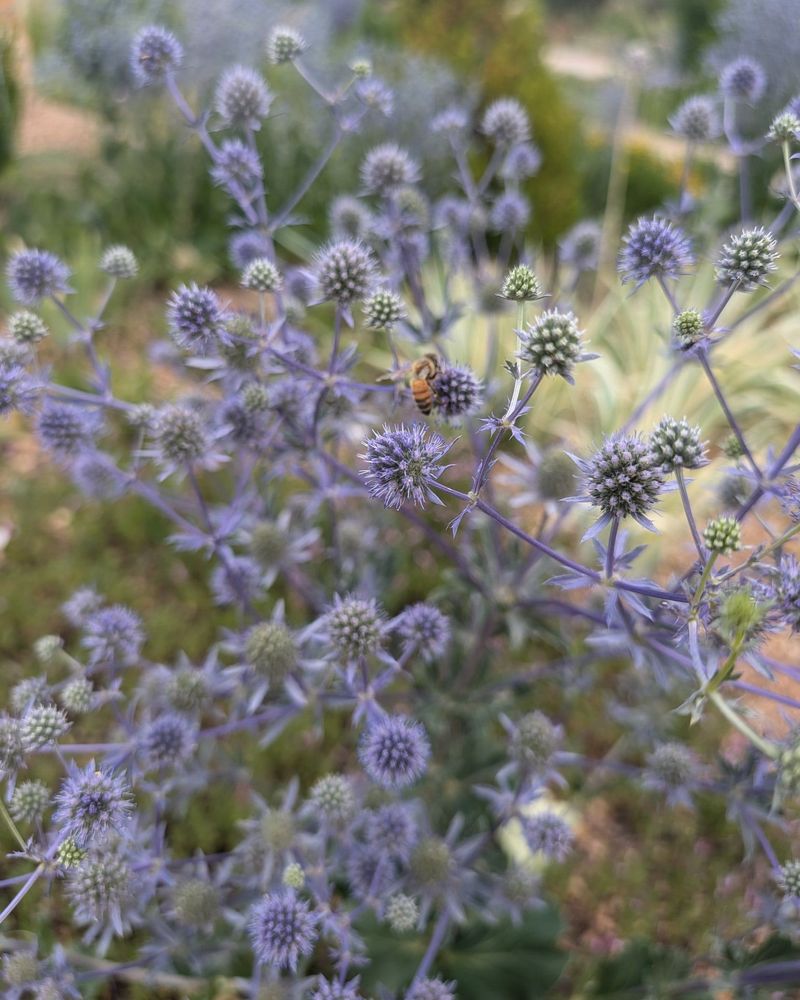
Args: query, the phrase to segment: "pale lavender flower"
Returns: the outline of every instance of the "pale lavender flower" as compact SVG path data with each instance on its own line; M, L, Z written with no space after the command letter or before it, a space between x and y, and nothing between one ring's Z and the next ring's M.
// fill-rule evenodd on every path
M98 769L93 760L82 769L70 761L67 766L67 774L55 799L56 809L53 815L53 822L62 838L72 837L79 846L101 839L109 832L124 829L130 819L133 807L130 787L124 776L106 768Z
M161 82L167 74L180 66L183 56L182 47L173 33L160 25L151 25L141 29L134 39L131 50L131 68L136 81L142 86Z
M249 920L249 930L252 947L258 962L278 969L287 969L295 972L300 958L311 954L317 936L316 917L308 903L300 898L291 889L280 892L268 893L252 909Z
M654 217L640 219L631 226L623 241L623 246L619 254L618 267L623 283L634 281L638 287L651 278L664 279L680 277L695 262L689 239L681 229L665 219Z
M36 305L44 299L67 292L70 270L56 255L48 251L37 249L16 251L9 260L6 271L7 278L12 294L16 300L26 305Z
M416 424L409 427L402 425L391 427L387 425L382 432L377 432L365 442L366 451L362 456L368 468L362 474L371 495L384 502L385 506L399 509L405 502L423 507L427 502L442 503L433 491L446 466L441 462L450 447L441 436L428 430L424 425Z
M559 815L550 811L540 811L531 816L524 816L521 821L524 837L531 851L540 852L550 859L562 861L566 858L572 849L574 837L569 824Z
M430 753L430 745L424 728L420 723L402 716L386 716L373 722L363 734L359 743L359 758L368 776L379 785L388 788L400 788L415 783L425 771Z
M140 617L128 608L121 605L116 605L95 611L83 622L84 636L81 644L88 650L90 666L96 667L113 665L132 666L137 662L144 639L144 631Z

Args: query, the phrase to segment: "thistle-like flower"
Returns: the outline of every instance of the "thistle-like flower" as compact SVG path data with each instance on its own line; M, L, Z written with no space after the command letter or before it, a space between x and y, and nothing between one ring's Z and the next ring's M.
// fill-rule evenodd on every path
M367 842L373 846L375 850L393 860L406 864L418 837L418 828L408 807L398 801L384 805L368 814L366 825Z
M247 636L244 647L245 661L257 674L269 680L271 684L280 685L296 666L298 661L297 645L292 634L284 624L278 621L269 621L254 625Z
M95 414L75 405L61 404L48 401L40 412L37 424L37 429L40 440L47 449L62 455L72 456L91 446L99 425L98 420Z
M667 416L662 419L651 435L650 444L655 461L665 472L673 472L677 469L696 469L706 464L705 445L701 438L701 428L691 427L685 418L679 421Z
M800 632L800 564L794 556L787 554L782 554L774 582L771 589L779 612L786 623L793 631Z
M218 185L231 187L238 186L248 191L256 185L261 180L263 172L261 161L257 153L240 139L228 139L223 142L217 151L211 172L211 176Z
M638 287L651 278L662 280L679 277L695 262L688 237L682 230L665 219L654 217L640 219L632 224L624 238L618 261L618 268L623 284L633 280Z
M447 982L439 978L431 979L420 979L405 993L405 1000L455 1000L455 990L456 984L452 982Z
M691 143L707 141L717 137L720 132L721 126L714 101L709 97L698 95L689 98L681 104L669 121L675 133Z
M36 344L48 335L49 329L42 319L37 314L27 310L19 310L10 316L8 320L8 329L13 340L22 345Z
M582 336L576 316L571 312L564 313L556 309L544 312L518 333L520 344L517 356L536 371L542 374L560 376L570 383L573 382L572 371L576 363L589 358L582 350Z
M579 498L599 508L601 512L600 526L614 518L632 517L640 524L650 530L656 530L646 515L656 504L664 484L662 475L649 444L638 434L628 435L615 435L608 439L589 461L578 460L578 464L583 473L583 485L584 495Z
M173 33L160 25L150 25L141 29L132 42L130 62L132 72L137 82L143 86L162 82L167 73L174 71L180 66L183 56L182 47Z
M402 186L415 183L419 177L419 166L406 150L392 142L373 147L366 155L360 167L360 175L363 186L367 192L385 195Z
M753 291L760 285L764 285L769 274L777 270L777 261L780 255L777 249L777 242L773 234L762 227L744 230L733 236L722 247L717 261L716 278L720 284L734 286L738 291L747 292Z
M792 111L784 111L777 115L773 120L768 131L767 136L769 140L780 142L792 142L797 141L800 137L800 117Z
M385 716L373 722L363 734L359 744L359 757L366 773L372 780L383 787L393 789L405 787L417 781L425 771L431 748L424 728L420 723L402 716Z
M155 430L155 439L160 461L167 467L181 466L198 460L207 453L209 443L202 419L198 413L186 407L176 405L163 408L158 414Z
M682 744L674 742L660 744L647 759L647 766L644 777L644 786L664 793L670 801L687 805L691 804L688 787L698 776L699 772L698 760L692 751Z
M99 769L93 761L80 770L72 761L68 765L68 772L55 798L56 810L52 819L62 837L72 837L80 847L101 838L110 831L125 828L133 809L129 784L123 776L108 769Z
M247 265L242 276L242 285L247 288L262 293L274 293L282 287L283 282L282 277L276 266L269 260L265 258L256 258Z
M363 306L366 326L370 329L377 330L392 330L405 315L405 311L402 300L398 294L388 289L379 289L374 292L364 301Z
M527 113L518 100L511 98L501 98L491 103L484 113L481 123L481 131L494 143L499 146L511 146L527 141L530 136L530 125Z
M174 712L168 712L154 719L144 727L137 740L137 745L147 767L154 769L179 766L187 760L194 751L197 743L197 725L185 716Z
M342 195L335 198L331 204L329 212L329 225L334 238L338 240L344 239L359 240L364 238L370 229L371 221L371 215L367 207L356 197L349 195Z
M118 244L107 247L100 258L99 269L116 280L125 280L134 278L138 272L139 267L138 262L133 252L126 246Z
M249 920L249 930L252 947L258 963L276 968L296 971L299 959L310 954L317 938L316 917L307 902L299 898L293 890L287 889L279 892L268 893L252 909Z
M211 289L192 284L182 285L177 291L173 292L168 304L167 315L171 335L176 344L183 349L195 351L202 355L207 354L217 343L224 334L225 313L217 296Z
M83 625L84 633L82 644L88 651L90 665L94 667L113 665L132 666L137 662L144 639L144 631L140 617L128 608L121 605L117 605L100 609L90 614Z
M424 425L415 424L408 427L401 425L395 427L385 426L383 432L377 432L365 442L365 451L361 456L368 467L362 474L370 494L388 507L399 509L405 502L424 507L428 501L442 504L433 491L446 467L441 462L450 447L440 435L430 432Z
M350 660L373 653L382 645L387 622L384 614L374 599L363 599L353 595L341 596L335 595L333 605L325 617L325 626L328 639L339 654Z
M258 73L244 66L234 66L224 73L217 86L214 99L215 108L226 124L252 130L258 130L263 119L267 116L273 97L266 83Z
M541 711L534 711L523 716L515 723L505 719L501 720L509 734L509 750L511 758L526 769L539 773L546 770L554 753L558 748L563 734L561 728L553 723Z
M543 853L547 858L560 861L564 860L572 849L574 838L572 831L568 823L556 813L549 811L540 811L531 816L523 816L522 821L523 834L531 851Z
M354 814L356 802L352 784L349 778L340 774L329 774L318 779L312 787L309 796L309 801L315 813L334 823L341 823L349 819Z
M601 239L601 228L594 220L585 220L578 223L564 236L559 245L561 260L581 272L596 269L598 264Z
M387 923L395 933L404 933L410 931L416 926L419 916L419 908L415 899L403 893L396 893L389 900L385 908L384 915Z
M356 240L343 240L326 245L317 255L315 259L315 275L323 298L337 302L341 306L349 306L354 300L366 297L374 280L375 270L375 263L372 253L364 244Z
M212 927L220 912L220 899L218 890L212 883L200 878L190 878L176 883L172 893L172 902L175 919L186 928L200 929Z
M13 298L25 305L36 305L44 299L68 292L70 270L55 254L39 249L16 251L8 261L6 274Z
M41 819L50 804L51 796L49 789L40 780L21 782L15 789L10 802L10 811L13 818L19 822L36 823Z
M781 866L779 872L777 880L780 889L786 898L796 898L800 897L800 861L793 859Z
M474 413L481 405L483 398L483 383L470 367L461 365L448 365L441 368L433 381L434 399L433 404L436 412L449 419L461 417Z
M763 67L755 59L745 56L728 63L723 69L720 75L720 88L724 96L738 100L755 103L763 96L766 88L767 79Z
M451 633L449 619L431 604L420 602L406 608L395 621L392 629L403 639L403 651L404 655L412 650L425 662L432 662L442 657L446 651L450 641Z
M70 729L72 724L63 711L54 705L46 705L38 704L32 706L21 720L20 729L20 736L26 749L35 750L54 742Z
M491 207L489 215L489 224L494 231L500 233L515 233L526 227L530 219L530 206L526 198L517 191L511 189L504 192L497 197Z
M267 44L267 55L271 62L277 65L294 61L307 49L307 43L301 34L290 26L278 25L271 31Z

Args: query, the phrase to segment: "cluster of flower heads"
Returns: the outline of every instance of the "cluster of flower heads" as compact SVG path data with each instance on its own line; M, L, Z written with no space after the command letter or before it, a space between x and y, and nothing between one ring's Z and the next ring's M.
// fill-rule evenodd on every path
M132 42L131 71L142 88L163 86L210 159L210 176L233 200L231 255L243 288L236 306L211 288L190 281L169 294L153 361L181 380L183 391L152 402L117 398L103 350L103 310L117 282L136 280L139 268L131 248L110 245L97 263L110 289L96 315L82 320L70 309L71 270L49 250L21 249L10 254L5 274L17 309L0 341L0 413L31 414L39 441L91 503L135 494L170 522L174 548L209 558L209 591L230 624L202 661L151 662L140 615L83 587L64 604L65 636L43 636L32 650L38 667L14 684L0 724L0 761L9 830L21 848L8 863L26 863L20 894L51 890L98 953L133 933L148 936L140 956L154 975L227 976L247 945L252 956L251 997L266 983L308 1000L361 1000L373 991L366 927L428 939L431 951L407 973L401 1000L454 1000L460 986L437 974L437 953L457 923L520 920L540 903L539 870L580 848L580 826L565 803L566 769L604 765L564 749L565 728L529 703L489 655L501 624L514 651L538 637L532 612L568 616L570 643L584 639L590 661L624 657L639 687L651 680L640 714L617 699L608 714L632 729L632 772L645 790L685 809L709 789L727 795L747 843L767 843L766 798L776 811L800 788L800 738L759 735L734 703L740 657L766 677L785 666L763 651L770 634L800 630L800 562L785 546L800 529L800 491L790 463L800 434L778 455L754 456L711 368L712 349L731 332L719 319L735 294L760 295L777 276L784 227L798 206L793 174L787 177L786 219L767 230L747 216L706 255L687 199L631 223L618 254L620 280L664 296L673 370L696 364L730 424L734 485L705 524L694 520L692 475L710 463L702 428L667 414L647 434L627 426L597 443L593 454L573 457L555 444L541 453L523 430L522 417L560 378L572 385L591 359L575 294L607 250L601 225L583 220L559 241L557 268L531 266L524 236L534 214L524 184L542 165L527 110L511 97L489 103L477 121L460 105L442 109L430 126L461 182L457 193L427 197L424 160L390 139L365 151L354 187L331 202L328 231L305 264L280 258L274 233L301 220L302 199L342 137L392 114L393 92L359 59L336 90L325 89L306 64L310 47L296 28L278 25L264 43L276 75L296 69L334 116L336 137L284 205L272 205L260 147L282 100L256 68L238 65L221 74L207 110L196 114L180 90L182 44L165 27L145 27ZM728 136L738 106L758 103L766 86L763 68L743 57L722 72L719 99L693 96L670 119L689 149L725 133L740 160L758 150ZM751 741L760 758L750 772L710 771L664 722L671 707L697 720L716 709ZM662 494L679 491L687 524L685 572L659 571L658 582L632 575L644 546L627 547L630 522L655 531ZM11 997L80 997L68 949L43 956L27 947L5 957L3 976ZM241 818L212 855L177 850L174 832L197 802L227 811L232 787ZM475 311L491 319L487 357L494 361L504 324L514 354L484 378L451 355L451 332ZM35 357L54 317L68 325L89 369L83 388L61 383ZM273 776L248 771L241 746L267 747L283 739L303 748L303 775L276 789ZM773 496L787 524L745 556L744 518L760 500ZM467 760L486 755L467 779L449 744L449 724L460 701L476 713ZM594 556L579 562L559 528L579 516L573 502L595 508ZM783 145L788 171L800 130L796 106L777 115L763 140ZM779 864L769 848L776 884L800 915L800 861ZM707 256L714 256L714 297L701 305L682 281ZM460 781L479 815L442 817L442 806ZM433 595L421 593L435 550L455 571ZM469 171L471 141L485 144L488 166L477 179ZM537 535L513 511L540 506L546 515ZM344 715L334 753L325 752L331 714ZM448 507L455 543L447 539L431 505ZM586 600L560 601L554 587L590 592ZM586 678L573 669L565 686L583 690Z

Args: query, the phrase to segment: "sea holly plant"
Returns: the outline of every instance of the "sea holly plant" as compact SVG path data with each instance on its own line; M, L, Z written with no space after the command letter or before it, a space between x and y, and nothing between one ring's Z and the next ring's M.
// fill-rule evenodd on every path
M475 120L464 107L442 108L430 125L453 166L454 189L431 201L424 158L391 138L392 91L362 59L324 86L300 32L277 24L264 41L275 74L298 73L329 118L331 139L285 204L271 203L269 146L261 138L282 99L256 67L233 66L222 75L206 107L193 106L181 86L182 45L166 27L147 26L132 40L131 65L141 88L161 89L231 203L231 255L242 285L234 307L222 291L191 281L168 293L154 362L172 371L162 396L124 399L103 337L116 285L137 280L136 245L108 247L98 262L106 290L89 317L71 305L77 279L52 251L20 246L5 264L9 291L18 306L0 343L0 410L21 413L55 463L93 503L135 494L168 522L176 561L188 550L207 557L209 592L227 614L217 642L195 663L177 645L171 663L149 660L147 620L88 584L63 598L64 635L43 635L34 646L35 667L12 688L0 724L1 815L9 847L1 923L24 932L28 901L48 897L75 934L55 950L28 934L9 939L3 972L8 997L81 997L101 979L197 994L213 979L227 995L327 999L468 1000L504 969L525 947L543 896L539 879L584 849L579 819L587 772L621 774L672 808L691 808L696 795L720 796L752 857L759 850L774 875L774 893L761 893L761 915L795 933L800 879L785 836L800 781L799 699L771 682L798 680L797 664L772 655L770 637L800 630L800 570L791 544L800 531L800 487L795 473L800 424L766 456L754 448L715 371L716 350L752 316L784 297L797 277L783 264L798 210L793 164L798 120L787 110L763 131L782 147L788 191L778 221L766 227L750 218L747 161L757 146L737 136L736 102L757 102L764 84L761 67L742 59L722 73L720 101L692 97L671 119L692 160L698 143L728 137L743 180L738 224L706 247L699 207L687 200L631 223L619 250L618 277L635 296L656 285L669 337L668 373L624 424L579 454L569 438L534 442L528 418L562 385L572 392L599 355L589 352L580 276L598 266L602 230L585 221L561 240L558 264L534 268L525 236L531 210L521 185L542 163L527 110L513 98L491 102ZM539 706L536 682L553 668L584 693L608 659L628 667L639 711L608 698L608 717L630 726L629 761L580 753L581 735ZM659 396L692 368L731 434L726 449L740 494L701 520L693 475L709 464L709 444L689 414L656 412ZM368 125L386 135L365 151L358 178L331 201L329 232L313 234L316 250L302 258L286 232L303 225L303 200L339 147ZM38 357L57 321L86 359L82 384L64 380ZM726 726L748 743L751 766L703 758L686 741ZM543 627L564 658L517 675L494 652L502 634L512 650L540 646ZM192 810L230 815L232 786L244 807L205 854L192 836ZM404 597L392 587L414 548L448 567L429 587L425 572ZM459 351L466 316L480 315L486 370L479 375ZM263 769L273 747L292 752L299 774L279 783ZM785 734L751 710L754 700L777 703L790 723ZM713 290L702 302L688 278L710 258ZM480 977L454 975L460 946L479 958ZM680 493L681 522L659 531L669 491ZM454 737L466 709L474 725L466 737ZM646 571L642 538L660 554ZM763 982L794 972L763 967Z

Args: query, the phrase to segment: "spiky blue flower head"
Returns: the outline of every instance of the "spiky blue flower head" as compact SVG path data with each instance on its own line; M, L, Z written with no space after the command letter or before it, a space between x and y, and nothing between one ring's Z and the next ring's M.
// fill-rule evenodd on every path
M632 517L638 522L649 529L653 528L646 515L655 505L663 488L664 480L649 444L638 434L618 434L608 438L590 460L578 462L583 474L583 499L600 509L604 522L614 518Z
M556 813L551 811L542 811L522 818L522 828L525 839L532 852L541 852L549 859L561 861L570 853L573 845L574 836L568 823Z
M71 272L64 262L53 253L39 249L16 251L7 262L6 275L14 299L25 305L36 305L44 299L69 291L68 282Z
M405 315L405 311L402 300L398 294L388 289L379 289L374 292L364 301L363 306L366 326L370 329L377 330L392 330Z
M791 111L784 111L774 117L767 134L767 138L772 141L783 142L793 142L800 139L800 116Z
M429 431L422 423L409 426L401 425L392 427L385 425L382 432L377 432L365 442L365 451L360 457L366 461L367 469L361 473L371 496L382 501L386 506L398 509L406 502L422 507L429 501L441 503L433 490L446 467L442 461L450 446L441 436Z
M775 581L772 588L778 610L786 623L793 631L800 632L800 564L794 556L787 554L783 554L780 561Z
M538 148L531 142L523 142L515 145L509 150L500 169L500 174L506 181L519 182L535 175L538 171L542 162L542 156Z
M800 860L792 859L781 866L777 877L778 885L785 897L790 898L795 898L800 897Z
M102 607L102 599L95 589L91 587L81 587L72 593L68 600L63 603L61 609L66 619L73 627L80 628L84 626L89 617Z
M55 798L56 808L53 817L53 823L63 838L72 837L80 847L101 838L110 831L123 829L129 820L133 808L129 784L123 775L106 768L98 769L92 761L81 769L70 761L67 774Z
M358 750L360 761L370 779L383 787L393 789L405 787L417 781L425 771L430 753L430 746L425 729L419 722L402 716L391 716L387 715L371 723L361 736Z
M13 411L30 412L40 389L39 383L20 366L0 364L0 416Z
M398 618L394 628L403 641L404 653L411 650L426 662L431 662L443 656L450 642L451 632L449 619L431 604L421 602L407 607Z
M37 430L39 438L45 448L58 454L72 456L92 446L94 437L97 432L99 424L96 414L75 405L61 404L48 401L40 412L37 423Z
M707 141L716 137L720 134L721 125L715 103L711 98L703 95L696 95L689 98L682 103L670 118L669 122L674 132L691 143Z
M308 902L299 898L292 889L267 894L252 908L249 920L249 932L253 951L258 962L273 968L296 971L299 959L311 954L317 937L317 920Z
M283 279L277 267L267 258L262 257L255 259L248 264L242 275L242 285L247 288L262 293L274 293L282 287Z
M271 62L278 65L294 61L307 49L307 42L301 34L293 28L285 25L278 25L271 31L267 43L267 55Z
M34 823L39 821L50 804L50 791L40 780L20 782L15 789L10 804L10 811L13 818L19 822Z
M394 92L384 81L376 77L357 80L354 89L355 95L362 105L368 109L375 111L388 118L392 115L394 108Z
M623 284L633 280L638 287L651 278L665 279L680 277L695 260L688 237L680 228L662 217L641 218L631 225L623 241L618 260L618 268Z
M474 413L481 405L483 400L483 382L468 365L448 365L441 368L433 381L434 399L434 408L437 413L449 419L453 419Z
M42 319L37 314L27 310L19 310L11 315L8 320L8 329L11 336L16 343L22 345L36 344L48 335L49 329Z
M582 337L576 316L571 312L562 312L556 308L543 312L523 330L518 332L520 339L519 358L538 372L548 375L557 375L572 383L572 371L576 363L584 359Z
M145 725L137 739L137 746L148 768L157 769L179 766L191 756L197 746L197 727L195 722L183 715L175 712L166 712Z
M720 89L724 96L738 100L755 103L762 97L765 91L767 82L766 74L760 63L749 57L745 56L736 59L726 65L722 70L720 76Z
M504 192L497 197L491 207L489 215L489 222L492 229L499 233L514 233L524 228L530 220L530 206L528 200L519 192L512 189Z
M111 277L118 280L128 280L134 278L138 272L139 267L138 262L133 252L125 245L118 244L107 247L100 258L99 265L100 270Z
M243 602L253 602L262 586L263 572L257 561L248 556L233 556L228 559L225 564L219 563L212 572L210 580L211 588L215 603L221 606L232 606L239 605Z
M209 442L201 416L195 411L184 406L174 405L165 407L158 413L155 431L155 437L160 459L164 464L178 466L197 461L207 452Z
M222 186L238 186L247 190L253 188L262 178L263 168L258 154L240 139L228 139L223 142L217 151L214 164L211 170L212 177L216 183Z
M130 609L121 605L116 605L106 608L101 608L90 615L84 624L83 646L88 650L90 665L94 667L113 665L131 666L137 662L144 639L144 630L140 617Z
M415 183L419 177L419 166L407 151L396 143L390 142L373 147L365 156L360 167L360 175L363 186L367 192L385 195L399 187Z
M701 427L691 427L685 418L679 421L666 415L659 423L652 433L650 443L656 463L666 472L674 472L677 468L696 469L706 464L705 445L701 438Z
M137 877L130 865L117 851L93 851L75 866L69 869L66 891L71 903L78 924L93 924L107 920L120 937L124 934L128 916L135 902Z
M601 239L601 227L594 220L583 220L568 231L559 244L561 260L581 272L596 269L598 264Z
M358 979L347 983L340 983L334 980L329 980L320 976L316 982L315 986L310 996L310 1000L361 1000L361 995L358 989Z
M172 338L180 348L195 351L200 354L206 354L216 345L224 331L225 314L218 297L211 289L193 284L183 285L172 293L168 304L167 317Z
M530 136L530 125L527 113L520 102L512 98L501 98L490 104L484 113L481 122L481 131L494 143L499 146L510 146L527 141Z
M408 807L402 803L397 802L383 805L368 814L366 824L367 841L380 853L391 859L406 863L418 838L418 827Z
M326 633L329 641L339 654L351 660L374 652L382 646L386 625L385 615L374 598L361 598L352 594L342 597L337 594L331 607L324 618Z
M375 260L370 250L358 240L341 240L329 244L321 249L315 257L315 275L322 297L327 300L332 300L343 306L349 306L354 300L366 297L371 288L375 273Z
M370 845L365 846L357 843L349 851L346 861L346 873L349 890L357 900L371 900L378 899L387 892L397 876L396 867Z
M415 983L405 994L405 1000L455 1000L455 983L445 981L440 978L425 978Z
M177 69L182 62L183 52L181 44L172 32L160 25L150 25L141 29L135 37L131 49L130 65L135 79L142 86L163 82L166 74Z
M356 240L364 238L370 228L371 216L369 209L357 198L351 195L342 195L337 197L332 201L329 211L329 223L331 231L335 239L351 239Z
M259 130L263 119L267 116L273 97L264 79L252 69L239 65L226 70L220 79L215 92L214 103L215 108L226 124L253 130Z
M716 267L716 279L721 284L734 286L737 291L749 292L766 283L769 274L777 270L777 261L780 255L777 249L777 241L773 234L761 227L746 229L732 236L721 248Z

